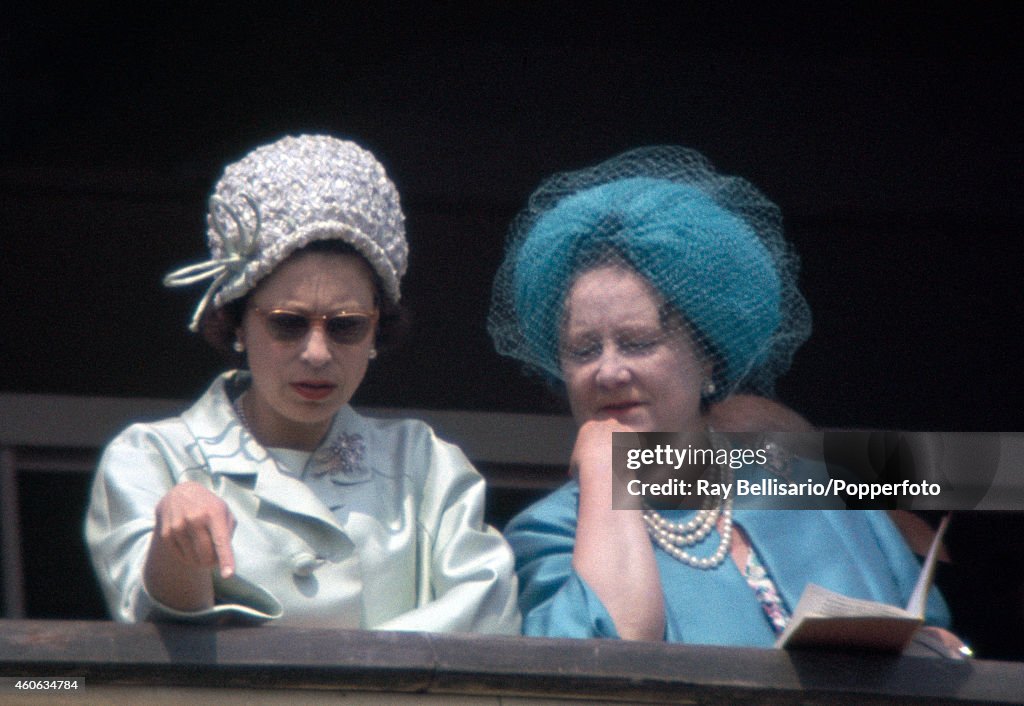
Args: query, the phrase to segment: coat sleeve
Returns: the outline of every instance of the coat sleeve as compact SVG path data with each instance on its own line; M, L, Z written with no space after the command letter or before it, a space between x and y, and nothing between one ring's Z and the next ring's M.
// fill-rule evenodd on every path
M619 637L612 618L600 599L571 566L575 541L578 486L572 482L529 508L512 520L506 529L506 536L516 556L516 565L520 586L520 607L523 614L523 634L537 636L587 638L605 637L614 638Z
M264 620L281 616L282 608L276 598L258 586L236 576L226 581L214 577L218 605L206 610L191 612L177 611L153 599L143 586L143 570L155 525L155 506L176 483L185 478L199 480L208 477L201 464L192 459L185 449L187 440L175 431L181 426L169 420L155 425L139 424L129 427L109 444L102 456L93 483L85 524L85 537L94 569L112 618L122 622L137 622L149 619L163 618L196 622L214 622L228 613L247 620Z
M428 437L423 455L430 459L423 483L417 521L420 540L418 575L418 607L375 626L376 629L442 632L470 632L496 634L519 634L521 621L516 598L517 589L512 552L502 535L484 523L485 482L458 448L437 439L428 431Z
M173 486L175 482L171 466L161 452L158 436L150 425L134 425L123 432L108 445L102 456L94 479L86 518L85 535L92 563L112 617L118 621L133 622L147 619L153 607L142 586L143 568L155 525L154 509L158 502Z

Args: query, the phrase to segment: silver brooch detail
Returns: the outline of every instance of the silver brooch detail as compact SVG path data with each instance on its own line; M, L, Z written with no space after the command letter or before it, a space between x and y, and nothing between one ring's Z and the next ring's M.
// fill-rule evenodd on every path
M362 461L365 455L365 445L360 434L342 434L337 436L315 453L314 461L316 465L313 471L313 476L334 475L341 474L350 475L362 470Z
M786 480L791 479L791 473L790 462L792 458L792 454L775 441L766 441L763 447L767 460L764 466L766 470Z

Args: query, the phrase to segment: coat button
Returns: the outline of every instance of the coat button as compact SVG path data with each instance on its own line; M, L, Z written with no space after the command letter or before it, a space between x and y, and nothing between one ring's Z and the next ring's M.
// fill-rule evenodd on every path
M298 576L304 577L308 577L317 569L325 563L324 560L319 558L308 552L299 552L292 556L292 561L293 573Z

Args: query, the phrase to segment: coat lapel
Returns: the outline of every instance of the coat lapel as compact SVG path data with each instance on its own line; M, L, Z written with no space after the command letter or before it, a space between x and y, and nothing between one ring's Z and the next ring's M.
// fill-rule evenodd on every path
M237 417L226 392L226 384L240 381L232 377L242 373L226 373L217 379L208 392L191 408L181 416L195 440L195 453L201 457L212 476L230 476L250 486L261 501L272 504L287 512L305 516L324 524L342 534L342 529L329 509L302 481L281 472L277 463L267 450L252 436ZM332 437L339 425L337 418L327 439Z

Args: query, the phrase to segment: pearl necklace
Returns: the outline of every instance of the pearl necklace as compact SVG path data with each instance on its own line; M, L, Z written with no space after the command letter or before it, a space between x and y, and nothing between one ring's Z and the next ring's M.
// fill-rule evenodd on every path
M360 434L340 433L333 440L323 443L319 451L313 453L316 464L312 472L313 476L319 477L325 475L335 476L339 474L350 475L363 469L361 464L365 455L365 445ZM243 426L252 434L253 430L245 413L243 400L246 393L242 393L231 405Z
M732 518L734 498L730 497L718 503L710 497L693 518L683 523L670 522L653 509L644 510L643 516L649 536L668 554L684 564L702 570L714 569L723 563L729 551L731 544L733 523ZM683 548L702 543L717 524L721 517L720 542L714 553L705 557L694 556ZM724 483L731 484L734 476L731 470L727 469L721 473L721 478Z
M251 430L249 422L244 410L243 398L246 396L244 392L236 398L232 405L237 416L245 428Z

